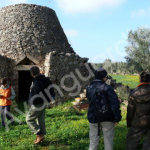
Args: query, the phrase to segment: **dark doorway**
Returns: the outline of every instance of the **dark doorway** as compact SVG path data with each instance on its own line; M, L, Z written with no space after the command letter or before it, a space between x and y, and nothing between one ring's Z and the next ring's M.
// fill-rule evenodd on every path
M19 79L19 89L18 87L19 92L18 97L19 95L19 100L24 100L22 101L27 100L28 100L30 89L30 87L32 83L33 78L30 73L30 71L18 71Z

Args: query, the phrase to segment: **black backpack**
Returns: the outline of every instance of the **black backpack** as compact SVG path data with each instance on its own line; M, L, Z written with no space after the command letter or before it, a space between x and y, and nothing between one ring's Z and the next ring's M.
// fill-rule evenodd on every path
M111 111L110 104L109 104L107 96L105 92L105 86L106 84L105 83L103 84L102 85L97 87L95 92L96 98L94 105L95 113L96 117L99 123L100 122L109 121L113 116L113 112Z
M87 87L87 97L91 99L93 99L94 105L94 109L96 118L98 122L98 137L100 134L100 122L108 121L113 120L114 116L112 111L111 110L110 105L108 101L107 94L105 92L105 88L106 84L104 83L99 86L96 87L92 84L94 83L93 81L89 87ZM98 82L97 80L96 82Z
M42 91L48 102L51 102L51 100L47 95L44 90L44 89L48 88L48 86L52 85L53 84L49 77L45 77L44 84L44 88ZM49 91L52 97L55 97L55 94L53 86L52 89L51 87Z

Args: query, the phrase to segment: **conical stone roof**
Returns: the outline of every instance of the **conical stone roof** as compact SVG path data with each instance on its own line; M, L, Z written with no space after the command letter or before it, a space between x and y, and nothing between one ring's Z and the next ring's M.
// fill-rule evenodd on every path
M15 60L21 60L21 58L25 58L25 57L30 55L32 57L40 61L42 61L47 53L54 51L66 53L74 53L74 52L67 39L62 28L54 10L50 9L50 8L32 4L18 4L14 5L11 5L0 9L0 54Z

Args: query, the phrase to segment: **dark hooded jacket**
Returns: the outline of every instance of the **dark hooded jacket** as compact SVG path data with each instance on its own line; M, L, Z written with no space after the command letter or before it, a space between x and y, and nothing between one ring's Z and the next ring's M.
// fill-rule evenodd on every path
M50 97L48 97L44 90L45 89L50 85L52 84L51 79L50 81L49 77L45 77L45 75L39 74L38 76L34 78L30 89L29 102L30 105L34 105L43 104L45 101L46 99L46 102L50 102L50 100L51 102ZM50 95L54 98L55 97L54 88L50 88L49 93L50 91Z
M93 81L90 86L94 89L98 88L99 87L103 85L101 84L105 84L105 88L103 89L106 94L108 102L109 102L111 110L113 114L113 119L112 117L107 120L108 121L115 122L119 122L121 119L121 114L119 102L118 98L115 92L111 86L107 84L100 80L97 79ZM95 99L96 94L93 90L93 93L89 93L88 90L89 87L87 87L87 90L86 95L89 101L88 115L87 116L90 123L97 123L98 121L96 117L95 110L95 106L94 108L96 97Z
M150 125L150 85L148 84L143 84L136 88L132 91L129 97L129 100L127 110L127 127L135 126L136 127L149 127Z

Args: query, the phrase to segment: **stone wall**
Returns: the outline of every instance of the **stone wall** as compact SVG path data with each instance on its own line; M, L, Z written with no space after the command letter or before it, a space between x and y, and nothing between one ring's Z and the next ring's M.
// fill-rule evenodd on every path
M58 102L63 102L79 95L82 91L82 89L85 89L90 83L90 81L94 75L92 70L91 69L91 65L87 63L88 59L86 58L82 58L76 54L72 53L59 53L55 51L50 53L46 56L45 63L45 74L51 78L52 82L56 85L55 90L57 93L57 98Z
M14 61L6 57L0 55L0 79L4 77L7 77L9 82L15 89L16 92L17 89L16 88L18 83L17 79L16 81L17 77L17 73L16 68Z
M68 42L65 34L56 15L55 11L47 7L40 6L31 4L19 4L15 5L11 5L0 9L0 55L1 62L0 66L2 69L0 72L0 76L7 76L10 80L15 89L15 92L18 93L19 74L18 71L21 70L21 71L28 70L34 65L39 66L42 71L44 71L47 76L50 76L55 86L57 93L57 98L58 102L62 102L76 96L80 93L82 89L86 88L90 81L91 76L94 76L88 63L87 64L88 59L79 57L74 51Z
M74 52L67 39L57 17L55 12L51 9L47 7L40 6L31 4L18 4L14 5L11 5L0 9L0 51L1 55L7 56L9 58L13 59L17 61L23 58L27 55L29 55L33 57L41 62L43 62L46 54L50 52L55 51L69 53L74 53Z

